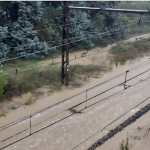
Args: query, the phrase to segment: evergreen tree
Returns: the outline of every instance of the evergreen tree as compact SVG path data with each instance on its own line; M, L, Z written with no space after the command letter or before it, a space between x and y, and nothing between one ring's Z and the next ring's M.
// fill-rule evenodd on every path
M8 57L14 56L18 56L24 58L30 58L34 59L35 58L39 58L41 59L51 51L55 50L51 48L45 43L41 42L39 42L37 35L37 31L33 31L34 26L33 25L34 22L39 21L42 15L42 11L41 2L32 2L28 1L24 2L20 1L13 2L1 2L1 11L4 15L2 17L4 21L3 27L7 27L8 32L7 33L5 41L1 39L2 43L8 47L7 53L11 51L13 53L8 53ZM12 13L11 9L15 11ZM7 8L6 6L7 3ZM5 56L6 58L6 53Z
M5 45L6 37L6 36L8 32L7 27L4 27L0 26L0 38L1 36L0 41L0 66L2 62L3 64L5 62L7 58L7 54L9 53L9 49L10 49L8 45L6 43Z
M53 46L57 45L61 45L62 41L62 6L62 2L57 2L52 1L48 2L34 1L10 1L12 2L4 1L0 1L0 29L1 33L0 44L1 51L0 52L0 60L4 61L9 58L14 57L21 57L27 59L42 59L46 55L47 55L51 52L57 50ZM123 37L126 33L126 26L125 22L118 19L118 13L108 12L103 12L87 10L70 10L69 15L70 20L69 31L70 31L69 40L72 44L68 45L71 47L84 48L92 48L95 44L102 45L106 43L110 40ZM93 1L95 2L87 1L71 1L69 5L76 6L89 7L108 8L106 7L118 8L118 2L114 1ZM109 32L110 30L110 35L100 35L100 33ZM47 30L35 31L36 28L38 30L45 29ZM52 28L56 26L60 26L61 27ZM53 41L53 43L48 43L49 41Z

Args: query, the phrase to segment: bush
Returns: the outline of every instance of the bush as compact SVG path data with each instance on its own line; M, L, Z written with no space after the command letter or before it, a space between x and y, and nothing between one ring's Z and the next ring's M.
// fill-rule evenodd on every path
M0 112L0 117L6 117L8 115L4 112L2 112L1 114Z
M0 100L2 98L4 91L5 86L9 83L8 82L6 76L4 75L2 69L0 72Z
M118 63L118 61L121 65L126 64L124 63L128 60L132 60L141 55L141 53L150 52L150 45L149 41L137 41L139 42L134 42L129 44L125 43L117 44L119 45L115 46L111 49L111 53L115 55L114 56L113 60L110 61L113 62Z
M28 92L28 93L23 95L23 96L26 100L24 104L27 105L31 105L33 102L32 97L32 93Z

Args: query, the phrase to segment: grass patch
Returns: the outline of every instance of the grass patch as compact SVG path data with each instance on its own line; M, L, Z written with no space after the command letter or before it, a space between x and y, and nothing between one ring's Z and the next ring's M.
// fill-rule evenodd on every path
M7 113L6 112L2 112L1 114L0 112L0 117L6 117L7 115Z
M13 110L17 109L17 107L13 106L11 106L12 111Z
M62 87L61 84L61 82L57 83L56 82L55 89L58 91L60 91Z
M79 82L75 83L72 85L77 88L82 86L83 84Z
M31 70L24 73L23 74L18 72L18 74L16 75L7 77L7 84L4 88L4 92L3 97L6 98L10 98L14 96L20 96L24 94L25 93L31 92L31 93L35 92L37 88L46 87L50 89L52 91L59 91L62 89L61 80L61 68L59 65L58 67L54 66L48 66L50 67L40 69L40 71L38 68L34 68ZM74 66L70 66L69 75L70 85L77 87L81 86L83 84L80 84L83 82L81 81L77 81L80 83L76 83L76 79L79 79L79 77L81 75L85 76L84 78L80 78L84 82L86 82L94 72L102 71L102 68L99 66L95 66L89 65L85 66L77 65L72 65ZM25 105L28 105L32 104L32 98L26 98Z
M134 60L136 58L141 56L145 53L149 53L150 51L150 42L148 41L137 41L139 42L134 42L129 44L127 43L122 43L115 46L111 49L111 53L115 55L114 56L112 60L111 59L111 63L115 63L117 67L118 63L120 63L122 65L124 65L127 60Z
M27 105L31 105L33 102L32 97L32 93L30 92L27 93L22 96L26 99L24 104Z
M26 100L24 104L27 105L31 105L33 102L31 98L27 99L29 100Z
M101 76L97 75L95 76L93 77L95 78L103 78Z
M120 150L129 150L129 143L128 139L129 141L128 136L126 140L124 143L124 139L120 145Z
M28 61L21 59L14 59L16 60L12 60L8 62L5 64L4 63L4 68L2 69L7 70L14 68L15 69L22 67L23 68L26 66L30 66L31 64L31 66L36 64L39 62L36 60L28 60Z
M96 71L100 71L103 69L99 66L87 65L88 66L75 65L73 66L70 67L69 77L70 75L70 79L72 82L75 78L75 76L80 75L87 75L87 78L90 78L91 74L95 72L95 71L98 72Z

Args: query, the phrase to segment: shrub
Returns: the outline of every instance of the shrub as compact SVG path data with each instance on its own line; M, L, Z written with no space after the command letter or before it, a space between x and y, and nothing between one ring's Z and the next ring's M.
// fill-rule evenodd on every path
M0 117L6 117L8 115L4 112L2 112L1 114L0 112Z
M25 101L25 105L31 105L33 102L31 98L29 98L29 99Z
M75 83L72 85L77 88L82 86L83 84L79 82Z
M120 145L120 150L129 150L129 140L127 136L126 141L125 143L123 139L122 143Z
M0 72L0 100L2 98L4 91L5 86L9 83L8 82L6 76L4 75L2 69Z
M32 93L28 92L28 93L23 95L23 96L26 100L24 104L27 105L31 105L33 102L32 97Z
M121 65L126 64L124 63L128 60L132 60L141 55L141 53L145 53L150 52L150 45L149 41L137 41L139 42L134 42L129 44L125 43L117 44L119 45L115 46L111 49L111 53L115 55L114 56L113 60L111 60L111 62L115 62L116 63L120 62Z
M17 109L17 107L13 106L11 106L12 111L13 110Z

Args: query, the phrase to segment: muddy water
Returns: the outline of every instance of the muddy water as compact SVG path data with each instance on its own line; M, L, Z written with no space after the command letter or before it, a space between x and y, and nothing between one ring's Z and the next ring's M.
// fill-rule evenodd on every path
M101 78L96 79L92 78L91 77L90 82L87 83L82 87L74 89L69 86L68 87L64 87L62 91L56 92L55 92L49 96L44 96L33 105L29 106L22 106L15 110L9 112L7 116L8 117L4 117L0 118L0 126L2 126L16 120L35 112L48 106L54 104L63 100L74 95L86 90L100 83L109 79L110 78L115 76L119 74L148 60L149 56L147 56L140 59L138 59L133 62L127 62L125 65L121 66L119 64L117 68L114 64L111 71L106 73L107 74L100 75L103 77ZM108 63L110 62L106 59L108 54L108 51L102 53L96 54L98 55L93 55L80 59L75 60L70 62L70 64L79 64L83 65L83 64L87 65L88 64L93 64ZM107 46L109 47L103 48L96 48L90 51L89 54L91 54L97 52L99 49L100 53L101 51L109 50L112 46L112 45ZM74 56L75 55L80 57L81 53L82 52L75 52L70 54L70 58L71 60ZM22 99L21 97L17 98L17 99L21 101ZM109 88L110 84L104 88ZM115 81L111 83L114 85L115 83L116 85ZM119 80L123 82L123 78ZM56 61L57 61L60 59L58 58ZM144 66L143 69L145 69ZM133 74L135 73L134 71Z
M137 107L133 109L136 105L140 103L145 99L150 96L149 92L149 88L150 80L145 81L141 83L114 96L91 107L86 109L82 113L73 115L60 122L45 129L9 147L5 150L22 150L26 149L31 150L55 150L59 149L64 150L72 150L72 148L76 147L76 150L84 150L86 149L97 140L108 132L108 131L124 121L142 107L149 103L150 103L150 99L149 99ZM6 130L1 132L1 140L5 139L8 134L14 134L11 132L20 132L21 128L26 129L29 125L29 120L27 120L22 124L17 125L16 129L12 128L13 129L8 129L8 133ZM32 133L37 131L37 130L62 118L64 116L72 114L67 111L65 111L52 120L48 120L43 123L36 126L32 126ZM14 141L24 136L29 134L29 129L21 134L15 136L0 144L2 146L9 143ZM106 128L106 130L102 130L104 126L105 126L123 114L128 111L128 112L125 116L121 118L111 125ZM86 141L85 140L96 132L99 133L93 136ZM81 143L83 143L77 147L76 146ZM118 89L120 88L122 87L118 87ZM33 122L34 124L34 119Z
M116 135L112 138L110 139L101 146L95 149L98 150L119 150L120 145L124 139L125 143L128 136L129 145L129 149L132 150L149 150L150 146L149 137L150 139L150 131L149 133L150 125L150 112L148 112L148 113L144 115L139 119L135 122L127 127L122 131Z

